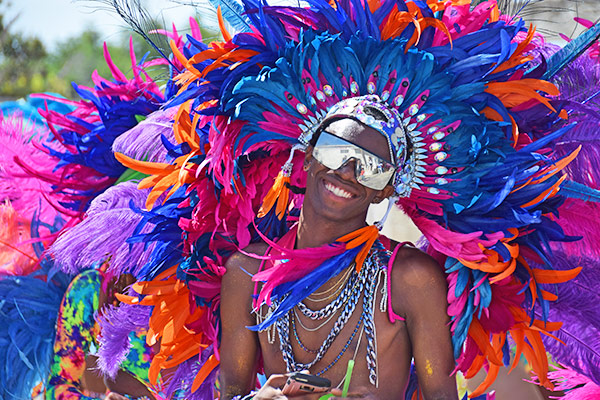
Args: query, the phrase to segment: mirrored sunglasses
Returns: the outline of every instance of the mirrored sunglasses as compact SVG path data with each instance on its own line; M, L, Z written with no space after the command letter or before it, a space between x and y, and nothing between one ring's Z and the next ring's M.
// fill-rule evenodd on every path
M390 181L395 171L394 165L384 160L370 152L354 144L323 130L314 146L313 153L314 158L320 163L331 170L337 170L351 160L355 160L355 175L357 182L366 187L376 190L382 190Z

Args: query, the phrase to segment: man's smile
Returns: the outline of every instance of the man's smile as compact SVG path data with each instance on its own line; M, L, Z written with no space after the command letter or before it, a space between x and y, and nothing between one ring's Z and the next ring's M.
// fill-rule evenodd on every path
M343 188L339 185L334 183L329 180L327 180L323 179L325 189L330 193L337 197L345 199L350 199L354 197L356 197L356 195L347 190Z

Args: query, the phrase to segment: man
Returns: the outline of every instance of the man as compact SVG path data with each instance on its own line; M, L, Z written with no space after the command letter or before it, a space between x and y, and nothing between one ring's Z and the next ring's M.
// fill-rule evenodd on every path
M375 384L370 383L367 346L360 320L363 316L360 311L369 306L366 291L358 299L357 307L321 359L309 368L309 372L330 379L334 388L343 381L348 360L356 359L349 391L366 398L383 399L403 398L409 378L411 359L414 359L420 386L426 399L457 399L456 384L451 374L454 367L446 299L447 286L443 271L431 257L411 246L402 246L394 260L391 272L391 293L376 289L375 296L370 301L374 303L375 350L377 366ZM250 275L258 272L262 261L238 252L227 261L227 272L223 278L221 304L222 331L221 354L221 382L222 398L227 399L250 392L255 386L258 363L261 358L267 376L286 372L280 334L273 336L269 329L256 333L246 327L257 324L257 317L252 311L252 297L255 283ZM322 165L332 163L322 157L320 136L312 139L306 153L303 169L307 172L306 189L295 240L295 249L314 248L333 242L339 237L364 227L368 206L392 195L393 189L389 182L382 190L375 190L357 182L358 158L350 158L335 170ZM351 150L355 145L389 164L396 161L385 133L361 122L350 113L347 117L325 118L318 131L322 136L344 139ZM324 322L309 319L296 307L289 312L292 332L287 335L294 358L300 363L308 364L333 329L336 313ZM310 310L316 310L333 302L352 268L353 263L301 302ZM391 308L405 320L391 323L379 305L385 295L391 296ZM268 252L267 244L255 244L246 249L244 253L264 254ZM279 390L269 388L270 394L260 394L259 398L283 398ZM268 384L281 384L281 377L275 375ZM376 276L369 277L376 280L385 265L377 265ZM264 304L257 312L263 316L268 311ZM315 400L319 395L313 394L302 397Z

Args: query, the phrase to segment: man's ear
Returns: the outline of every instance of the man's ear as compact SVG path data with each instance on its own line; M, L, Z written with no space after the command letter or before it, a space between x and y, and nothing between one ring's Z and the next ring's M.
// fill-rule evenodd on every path
M305 157L303 165L303 169L304 171L308 171L310 164L312 161L313 157L312 153L313 149L313 146L308 146L305 151Z
M394 192L394 189L392 185L387 185L386 187L377 193L372 202L372 203L377 204L388 198L392 196Z

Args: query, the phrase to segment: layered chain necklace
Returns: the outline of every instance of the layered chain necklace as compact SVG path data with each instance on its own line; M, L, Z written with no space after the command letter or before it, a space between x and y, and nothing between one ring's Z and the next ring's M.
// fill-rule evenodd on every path
M359 331L365 334L367 343L367 353L366 358L370 381L373 385L377 385L377 357L376 334L374 321L375 301L376 293L382 278L387 279L385 268L389 255L378 240L372 248L359 273L356 272L353 265L347 267L352 271L347 275L343 275L340 283L346 280L345 284L334 291L339 293L335 299L320 309L312 310L302 302L298 303L297 310L306 317L315 321L324 321L315 328L306 328L302 323L295 308L276 321L276 327L280 341L280 348L288 371L308 370L318 363L323 358L354 313L363 295L363 305L360 317L349 338L340 352L331 363L315 374L322 375L337 363L348 348ZM306 330L312 332L317 331L333 318L339 310L339 314L331 330L319 348L315 350L307 348L301 341L298 335L296 323ZM302 350L315 355L313 360L307 363L296 362L290 338L290 331ZM385 299L381 302L382 306L387 303L386 281L383 287Z

